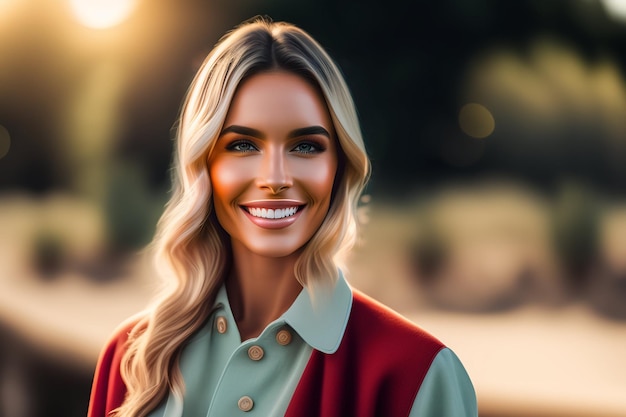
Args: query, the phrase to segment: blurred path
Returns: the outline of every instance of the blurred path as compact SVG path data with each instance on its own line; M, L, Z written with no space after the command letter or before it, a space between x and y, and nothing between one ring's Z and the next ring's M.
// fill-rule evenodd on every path
M29 241L32 237L30 223L35 222L36 216L28 212L30 205L16 205L0 206L0 322L16 334L31 342L32 346L61 360L67 360L77 367L93 368L99 352L108 336L121 321L145 307L150 295L151 279L149 269L139 264L129 266L126 276L113 277L109 282L103 282L73 273L66 273L46 279L39 276L32 265ZM16 214L17 209L21 210L21 215Z

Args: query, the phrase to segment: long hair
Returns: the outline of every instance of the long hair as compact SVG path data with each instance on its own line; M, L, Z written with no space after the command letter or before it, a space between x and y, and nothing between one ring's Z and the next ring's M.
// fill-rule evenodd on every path
M326 102L337 135L339 164L329 211L320 227L306 245L296 263L294 272L297 280L311 290L318 284L328 284L336 281L341 260L355 242L357 222L356 215L358 200L369 175L369 165L354 104L341 72L321 46L306 32L290 24L257 18L241 25L223 37L209 54L191 84L181 110L173 167L174 187L173 194L158 224L153 244L158 271L167 283L159 297L131 332L128 348L122 360L121 372L128 391L125 401L116 412L117 416L145 416L163 400L169 391L182 398L185 385L178 367L179 356L185 341L203 326L210 314L218 289L222 284L231 262L229 239L217 221L212 204L212 192L207 161L221 130L236 89L243 79L257 73L276 70L288 71L300 75L319 88Z

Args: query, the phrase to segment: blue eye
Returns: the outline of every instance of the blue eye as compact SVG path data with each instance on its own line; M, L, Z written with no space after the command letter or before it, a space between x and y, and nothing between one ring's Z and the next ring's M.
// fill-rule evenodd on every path
M311 154L320 152L323 150L319 145L312 143L308 142L304 142L299 144L293 149L293 151L304 154Z
M226 149L231 151L240 152L247 152L258 151L258 150L255 145L248 141L244 140L238 140L228 145Z

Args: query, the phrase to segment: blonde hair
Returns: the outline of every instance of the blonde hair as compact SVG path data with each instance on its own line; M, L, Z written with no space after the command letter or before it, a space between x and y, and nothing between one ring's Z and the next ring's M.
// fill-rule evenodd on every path
M304 286L310 288L318 284L328 284L336 281L341 260L355 242L357 222L356 213L358 200L369 175L369 165L353 101L339 69L320 45L304 31L290 24L257 18L243 24L224 36L209 54L192 82L181 111L174 162L174 192L159 222L153 244L158 270L170 284L131 332L128 349L122 360L121 372L128 391L125 401L114 413L118 416L145 416L163 400L169 391L182 398L184 383L178 367L179 356L185 341L204 324L211 313L216 294L228 271L231 256L228 237L219 225L212 207L212 192L207 163L208 157L221 130L235 91L244 78L263 71L282 70L299 74L319 88L329 109L339 145L339 168L329 211L323 223L307 244L295 266L295 277Z

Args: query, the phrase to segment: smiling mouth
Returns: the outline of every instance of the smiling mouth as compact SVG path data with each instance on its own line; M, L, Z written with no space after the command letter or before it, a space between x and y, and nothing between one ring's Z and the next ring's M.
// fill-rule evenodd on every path
M290 217L295 215L299 211L302 206L293 206L291 207L279 208L275 208L245 207L244 208L250 215L257 218L270 219L281 219Z

